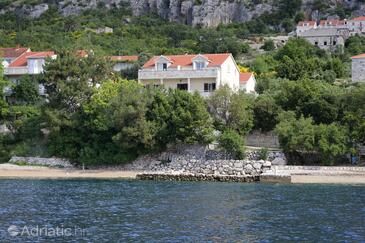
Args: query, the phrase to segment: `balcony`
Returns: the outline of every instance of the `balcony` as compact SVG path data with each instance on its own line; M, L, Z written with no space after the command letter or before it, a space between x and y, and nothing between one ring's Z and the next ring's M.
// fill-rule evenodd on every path
M143 69L139 70L138 75L138 79L141 80L145 80L152 79L150 80L169 79L176 79L197 78L214 78L218 76L218 69L214 68L204 68L206 69L198 70L181 70L173 69L163 70L147 69Z
M15 75L23 75L28 74L28 67L8 67L4 69L4 75L10 76Z

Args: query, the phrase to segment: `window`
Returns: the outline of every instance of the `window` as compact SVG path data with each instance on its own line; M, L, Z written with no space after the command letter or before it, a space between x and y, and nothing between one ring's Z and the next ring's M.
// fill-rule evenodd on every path
M318 45L318 41L315 41L315 45Z
M167 63L163 63L162 66L162 68L164 71L167 70Z
M216 90L216 83L204 83L204 92L212 92Z
M186 83L179 83L181 84L177 84L177 89L182 90L188 90L188 84Z
M324 41L324 46L327 46L327 41Z
M195 64L196 70L200 70L205 68L205 63L203 62L195 62Z
M336 46L337 44L337 42L335 41L333 41L333 45Z

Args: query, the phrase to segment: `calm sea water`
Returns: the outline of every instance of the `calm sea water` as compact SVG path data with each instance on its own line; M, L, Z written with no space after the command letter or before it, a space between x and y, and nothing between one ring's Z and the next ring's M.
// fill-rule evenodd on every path
M317 185L234 184L226 183L189 183L126 181L75 180L0 180L0 242L365 242L365 186Z

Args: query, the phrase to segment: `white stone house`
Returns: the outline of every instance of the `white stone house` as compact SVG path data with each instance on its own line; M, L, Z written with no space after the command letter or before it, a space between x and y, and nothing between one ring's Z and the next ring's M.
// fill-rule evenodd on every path
M254 75L255 74L251 72L248 72L244 73L240 73L240 90L245 91L243 92L255 94L256 93L255 89L256 85L256 80Z
M225 53L223 54L204 54L188 55L156 56L150 59L138 72L138 81L145 86L163 86L167 88L186 90L190 92L198 92L204 96L208 96L218 88L226 85L237 92L240 88L240 73L234 58L230 53Z
M352 82L364 82L365 84L365 54L359 54L361 55L354 56L350 59L352 59Z
M47 58L55 59L57 57L53 51L37 52L33 52L28 49L17 57L13 59L8 62L3 61L4 73L3 73L5 77L15 84L17 84L22 77L26 75L37 75L43 73L43 69ZM44 86L41 83L39 86L39 93L44 96L45 92ZM10 88L6 88L5 92L8 96L12 92Z

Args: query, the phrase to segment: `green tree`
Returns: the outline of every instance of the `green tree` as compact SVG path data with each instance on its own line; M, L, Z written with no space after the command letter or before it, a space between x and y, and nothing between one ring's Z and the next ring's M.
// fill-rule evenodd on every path
M38 83L35 77L29 76L25 76L23 77L22 77L18 84L13 88L13 96L16 100L18 102L28 104L34 104L40 101L41 97L40 98Z
M260 48L266 51L271 51L275 50L275 44L273 40L267 40L263 43L265 44Z
M255 128L265 132L270 131L272 131L275 127L277 123L278 115L280 112L280 108L276 103L274 98L272 95L265 93L267 94L260 95L255 101L253 110L254 112L254 120Z
M242 92L233 92L230 88L225 86L216 91L208 100L208 105L209 111L213 117L215 121L215 125L218 130L223 131L226 129L236 130L239 134L244 135L250 132L253 126L253 113L252 109L253 97Z

